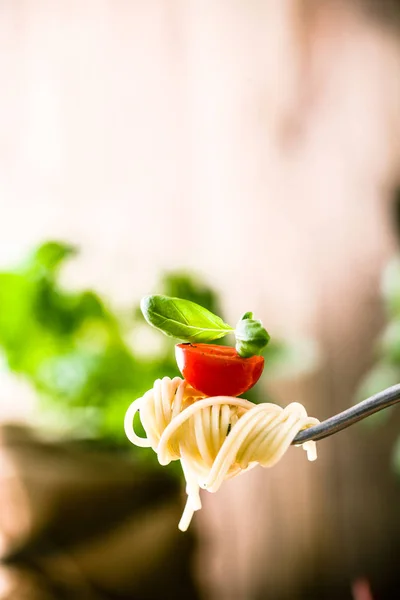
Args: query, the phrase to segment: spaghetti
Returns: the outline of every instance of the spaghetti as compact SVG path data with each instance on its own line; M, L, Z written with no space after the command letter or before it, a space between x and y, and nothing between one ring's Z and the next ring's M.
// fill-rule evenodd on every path
M124 426L127 437L134 444L141 447L152 447L157 454L160 465L166 465L175 460L180 460L186 481L187 502L178 528L183 531L187 530L195 511L201 509L200 488L213 492L217 491L225 479L231 478L256 466L271 467L279 461L298 432L319 423L317 419L307 416L304 406L298 403L292 403L283 408L271 403L254 404L244 399L225 396L205 397L179 377L172 379L166 377L155 381L154 387L132 403L126 412ZM135 415L138 411L147 438L139 437L135 432L133 424ZM309 460L316 460L316 442L310 441L303 444Z

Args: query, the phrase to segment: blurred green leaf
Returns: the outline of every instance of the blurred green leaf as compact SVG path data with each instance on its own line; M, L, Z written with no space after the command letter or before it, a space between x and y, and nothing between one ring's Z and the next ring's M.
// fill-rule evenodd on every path
M377 347L378 354L387 362L396 365L400 365L400 319L396 318L395 320L389 322L383 332L378 342Z
M161 293L167 296L176 297L191 301L218 315L222 313L220 303L216 294L212 289L190 273L182 271L170 272L164 274L161 279L158 288Z
M357 391L355 399L355 402L359 402L387 388L400 382L400 365L396 366L380 362L375 365L366 375L361 382Z
M27 263L27 269L33 273L40 273L48 275L54 274L59 266L68 258L77 253L77 250L74 246L60 242L54 241L49 241L38 247L32 254Z
M396 317L400 318L400 256L395 256L388 264L384 270L381 281L381 290L383 298L389 314L392 317Z
M277 340L272 338L265 352L265 367L264 371L269 378L289 378L307 374L318 366L320 356L317 344L312 340L305 338L299 338L288 341Z
M360 384L355 397L355 403L359 402L395 384L399 383L400 379L400 368L389 364L382 363L378 363L369 371ZM363 426L379 426L387 422L394 407L377 412L370 416L362 422Z

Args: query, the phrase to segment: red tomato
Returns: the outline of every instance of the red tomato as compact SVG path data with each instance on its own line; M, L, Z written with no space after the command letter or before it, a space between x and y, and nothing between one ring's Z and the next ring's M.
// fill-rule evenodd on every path
M183 343L175 346L175 353L178 366L184 378L192 387L208 396L237 396L246 392L257 382L261 375L264 367L264 358L260 356L253 356L249 358L242 358L233 347L205 344L195 344Z

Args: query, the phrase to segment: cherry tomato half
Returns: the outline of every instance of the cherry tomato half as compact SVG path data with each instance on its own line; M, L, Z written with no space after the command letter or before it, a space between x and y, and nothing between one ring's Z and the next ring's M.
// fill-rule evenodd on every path
M264 358L260 356L253 356L249 358L242 358L233 347L205 344L195 344L183 343L175 346L175 353L178 366L184 378L192 387L208 396L237 396L246 392L257 382L261 375L264 367Z

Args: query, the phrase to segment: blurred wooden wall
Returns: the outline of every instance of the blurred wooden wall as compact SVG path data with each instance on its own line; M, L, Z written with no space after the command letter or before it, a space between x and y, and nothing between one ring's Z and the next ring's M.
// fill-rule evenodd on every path
M374 14L375 3L292 0L248 0L100 1L38 2L4 0L0 4L0 80L4 82L0 103L0 194L3 211L0 227L3 263L41 236L65 237L81 244L85 252L79 266L70 268L69 281L96 285L123 303L148 291L161 268L189 266L201 271L223 294L229 320L250 308L263 318L273 336L310 335L320 343L321 362L314 376L273 387L277 402L303 401L311 414L324 418L349 405L358 382L372 360L372 342L383 321L377 288L381 269L397 245L391 221L391 198L399 173L400 46L394 18ZM366 574L381 591L396 578L396 555L400 546L399 488L389 468L389 453L399 425L398 415L391 428L368 436L359 428L320 443L318 463L307 464L301 450L292 450L277 468L267 472L260 469L225 485L217 495L204 497L205 510L195 519L202 544L197 563L199 580L208 599L340 598L356 576Z

